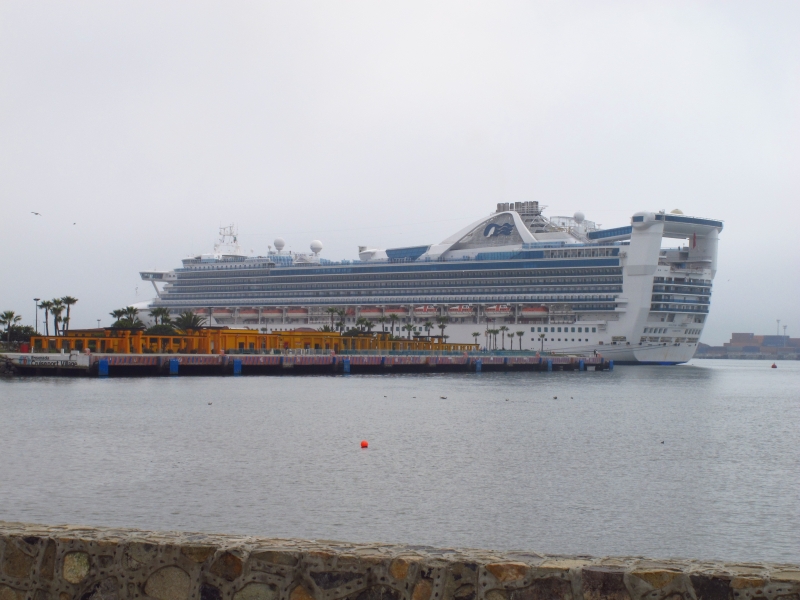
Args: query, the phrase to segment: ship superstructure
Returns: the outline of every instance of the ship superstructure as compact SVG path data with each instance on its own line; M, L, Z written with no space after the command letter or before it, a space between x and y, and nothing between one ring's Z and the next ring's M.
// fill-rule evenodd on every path
M310 255L284 252L285 242L279 238L266 256L250 256L240 252L234 228L225 228L213 253L186 258L181 268L168 272L142 271L141 278L153 282L158 295L150 305L168 307L176 314L189 309L207 318L212 325L236 325L272 331L343 325L349 329L357 324L407 337L447 336L449 342L470 343L517 349L583 353L599 352L619 362L673 364L688 361L694 354L708 314L712 283L717 267L718 236L723 227L722 221L687 216L679 212L636 212L626 226L601 230L580 212L571 217L545 217L538 202L498 203L496 211L437 244L385 249L359 246L359 260L329 261L320 257L322 243L313 241ZM664 238L678 240L674 248L664 248Z

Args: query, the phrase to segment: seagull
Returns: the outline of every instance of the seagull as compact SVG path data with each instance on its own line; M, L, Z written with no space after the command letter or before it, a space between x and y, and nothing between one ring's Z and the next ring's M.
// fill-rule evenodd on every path
M30 212L36 216L43 216L40 213L33 211Z

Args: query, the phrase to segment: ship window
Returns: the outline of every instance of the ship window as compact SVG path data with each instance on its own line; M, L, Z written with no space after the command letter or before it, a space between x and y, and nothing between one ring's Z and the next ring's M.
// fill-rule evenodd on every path
M560 327L558 327L558 332L561 332L562 330L562 328ZM559 340L560 342L560 339Z
M592 327L592 331L593 333L596 332L596 327Z

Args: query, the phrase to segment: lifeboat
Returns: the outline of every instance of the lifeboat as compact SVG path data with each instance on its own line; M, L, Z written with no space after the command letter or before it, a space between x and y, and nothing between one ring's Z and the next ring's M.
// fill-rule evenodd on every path
M421 319L428 319L433 318L437 316L437 311L435 307L431 305L423 305L414 307L413 312L414 316Z
M493 305L485 307L484 311L487 318L501 318L510 316L512 312L510 307L506 305Z
M239 314L243 316L257 316L258 314L258 309L252 308L244 308L239 310Z
M521 316L524 318L544 318L548 316L549 311L546 307L540 306L526 306L521 309Z
M302 318L307 317L309 312L307 308L289 308L287 311L287 316L291 318Z
M455 306L448 307L447 311L449 318L460 318L472 316L474 313L474 308L468 305L459 305Z
M370 318L379 318L383 314L381 309L377 307L365 307L359 310L361 317Z
M283 316L283 310L279 308L269 307L271 308L262 308L262 316L266 318L279 318Z
M213 316L216 317L228 317L232 315L232 313L231 309L227 308L214 308L212 311Z
M388 307L384 309L384 313L388 318L392 314L396 314L397 316L402 317L409 315L409 309L402 307Z

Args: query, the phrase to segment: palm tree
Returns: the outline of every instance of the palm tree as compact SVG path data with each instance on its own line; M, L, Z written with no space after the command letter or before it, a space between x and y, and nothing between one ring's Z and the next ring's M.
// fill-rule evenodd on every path
M339 317L340 320L337 324L341 332L344 332L346 323L346 309L336 309L336 313Z
M356 326L360 329L358 330L364 331L369 322L365 317L359 317L356 321Z
M414 325L411 323L407 323L401 328L404 330L408 332L407 338L410 340L411 338L411 333L414 329Z
M439 328L441 332L441 336L443 340L444 338L444 331L447 326L448 321L449 323L449 318L446 316L440 316L436 318L436 320Z
M380 323L381 323L382 327L382 330L385 334L385 324L389 319L384 315L383 315L376 320Z
M474 332L471 334L474 339L474 343L477 344L477 340L480 335L480 333L478 332Z
M372 329L375 327L375 323L371 320L367 318L364 318L365 324L365 328L367 332L371 333Z
M492 329L491 328L490 333L492 335L493 341L493 349L496 350L497 342L497 336L500 332L500 330L498 329Z
M505 332L510 330L507 326L504 325L500 327L498 331L502 332L502 349L505 350L504 344L505 340Z
M338 309L335 307L328 307L326 310L330 317L331 322L330 325L331 331L335 330L334 329L334 316L338 313Z
M65 296L60 299L62 303L66 306L66 316L64 320L65 326L65 331L69 331L70 313L71 306L77 303L79 299L69 296Z
M65 308L63 303L60 298L52 299L53 304L50 311L53 316L54 324L54 333L57 337L59 335L58 330L58 323L62 321L61 315Z
M430 331L433 327L434 329L434 325L430 320L426 320L422 327L426 330L427 336L429 339L430 337Z
M163 307L157 307L150 310L150 314L154 319L155 325L162 324L169 324L171 321L170 316L170 312L169 308Z
M543 346L545 338L546 337L545 334L539 334L539 336L538 336L541 341L541 350L543 353Z
M206 320L205 318L198 315L191 311L185 311L176 318L174 323L176 328L182 331L193 329L193 330L200 329L205 324Z
M10 343L11 341L11 334L13 326L20 321L22 317L18 315L16 315L14 311L4 311L0 316L0 325L5 325L7 334L7 342Z
M523 331L517 331L516 334L519 338L519 346L520 352L522 349L522 339L525 334L525 332ZM513 340L512 342L512 348L513 346Z
M390 313L388 317L388 318L391 323L391 333L394 338L394 336L395 326L397 321L400 319L399 315L395 313Z
M333 332L335 331L332 326L326 324L318 329L318 331L323 332ZM266 328L262 328L262 331L266 332Z
M139 309L132 306L129 306L124 309L126 319L132 322L139 320L138 317L139 313Z
M39 305L45 312L44 322L45 326L45 335L49 337L49 312L53 305L53 301L42 301Z

